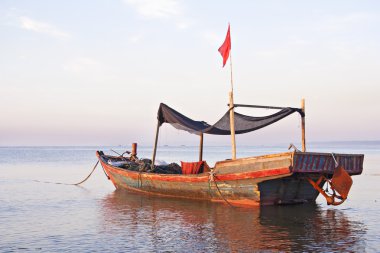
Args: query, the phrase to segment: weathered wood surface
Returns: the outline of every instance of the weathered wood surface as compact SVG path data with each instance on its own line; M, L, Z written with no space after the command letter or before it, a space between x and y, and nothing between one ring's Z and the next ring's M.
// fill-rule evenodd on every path
M294 154L294 160L292 170L292 172L303 173L314 173L333 174L336 167L336 165L332 154L326 153L321 153L299 152ZM363 167L364 155L360 154L334 154L334 156L337 161L339 165L343 166L346 171L351 175L358 175L362 173Z

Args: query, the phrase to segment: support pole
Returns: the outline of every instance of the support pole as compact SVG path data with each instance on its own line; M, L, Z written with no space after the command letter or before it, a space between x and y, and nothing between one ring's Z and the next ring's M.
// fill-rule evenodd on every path
M202 161L203 159L203 133L200 133L200 139L199 154L199 161Z
M232 158L233 160L236 159L236 147L235 130L234 112L233 105L234 105L233 98L233 91L232 91L230 92L229 93L229 97L230 115L230 124L231 136L232 154Z
M301 107L303 114L302 118L301 116L302 124L301 122L302 126L302 152L306 152L306 145L305 128L305 99L302 99L301 102Z
M155 141L153 153L152 162L151 168L154 169L154 165L155 161L157 148L158 139L159 131L160 123L158 120L157 125L156 132Z

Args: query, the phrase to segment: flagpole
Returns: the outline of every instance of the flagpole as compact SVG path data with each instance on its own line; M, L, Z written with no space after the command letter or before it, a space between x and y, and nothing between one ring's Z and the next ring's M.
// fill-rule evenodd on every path
M232 61L231 49L230 28L230 24L228 24L228 28L227 32L226 37L222 45L218 50L222 56L223 58L223 67L224 67L229 57L230 59L230 68L231 86L231 90L229 93L229 97L230 127L231 138L232 154L232 160L236 159L236 150L235 129L234 111L233 90L233 82Z
M230 67L231 85L231 90L229 93L229 98L230 116L230 122L231 138L232 154L232 158L233 160L236 159L236 145L235 130L234 111L233 89L233 81L232 62L232 54L230 50L230 56L229 54L230 62Z
M231 51L233 50L230 50L230 56L229 54L230 62L230 72L231 86L231 92L233 92L233 80L232 65L232 53Z

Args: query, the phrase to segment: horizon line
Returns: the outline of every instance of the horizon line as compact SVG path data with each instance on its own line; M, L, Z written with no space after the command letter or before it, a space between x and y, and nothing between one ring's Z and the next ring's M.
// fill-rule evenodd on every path
M104 145L94 145L76 144L71 145L0 145L0 148L27 147L129 147L131 144L125 145L108 145L110 144ZM358 143L365 144L375 144L379 143L380 145L380 140L354 140L350 141L311 141L307 143L307 145L320 144L360 144ZM246 145L238 145L244 147L250 146L255 147L271 147L283 145L290 145L283 143L276 144L268 144ZM163 145L159 145L159 147L198 147L198 145L188 145L182 144L170 145L167 144ZM206 147L230 147L230 145L203 145ZM153 145L144 145L142 144L138 146L145 147L153 147ZM299 145L302 143L294 143Z

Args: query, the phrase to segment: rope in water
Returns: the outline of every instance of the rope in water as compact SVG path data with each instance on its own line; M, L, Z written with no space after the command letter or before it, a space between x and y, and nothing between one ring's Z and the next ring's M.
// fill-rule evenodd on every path
M92 174L95 170L97 166L99 163L99 161L97 161L91 172L86 178L81 181L77 183L69 184L69 183L53 182L46 181L32 180L36 182L47 183L55 184L72 185L79 185L83 183L89 179Z

